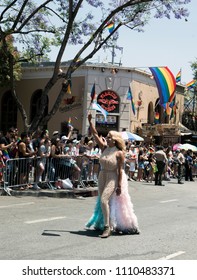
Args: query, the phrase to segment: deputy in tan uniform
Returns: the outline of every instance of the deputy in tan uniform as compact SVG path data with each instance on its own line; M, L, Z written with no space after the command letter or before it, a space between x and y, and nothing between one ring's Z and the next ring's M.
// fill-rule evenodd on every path
M167 164L168 160L165 151L164 153L164 148L162 146L158 146L157 148L156 146L156 151L153 157L155 159L157 167L157 171L155 173L155 185L164 186L162 183L162 178L164 171L167 166Z

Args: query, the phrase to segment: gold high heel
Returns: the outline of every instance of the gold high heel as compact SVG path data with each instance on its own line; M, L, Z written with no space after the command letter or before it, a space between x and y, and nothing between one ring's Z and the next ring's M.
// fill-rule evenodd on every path
M99 236L102 238L106 238L110 236L111 234L111 230L109 226L105 226L104 229L104 230L102 234L102 235Z

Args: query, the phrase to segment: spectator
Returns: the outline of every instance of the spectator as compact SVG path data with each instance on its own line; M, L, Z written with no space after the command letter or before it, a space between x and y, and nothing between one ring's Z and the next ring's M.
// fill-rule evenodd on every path
M185 181L188 181L188 178L190 181L194 181L193 178L192 170L193 168L193 155L191 150L187 150L189 151L185 152Z
M2 152L4 160L4 161L6 164L6 180L10 186L11 185L13 184L15 169L14 162L9 160L10 159L14 158L15 154L13 153L16 148L17 144L14 137L14 130L15 129L11 128L7 131L6 135L0 138L0 148ZM6 163L7 159L9 161Z
M164 153L164 148L162 146L158 146L156 151L153 157L154 158L156 162L157 170L155 173L155 185L164 186L162 183L162 180L163 174L167 165L168 160L165 151Z
M30 187L29 182L29 174L32 162L31 162L30 158L32 158L36 155L36 151L30 151L30 148L29 150L28 146L30 142L30 137L28 133L26 132L22 132L21 135L21 139L18 143L18 156L20 160L19 161L18 169L19 179L19 184L21 185L25 185L26 183L26 188L28 188ZM38 189L36 185L34 188L37 189ZM21 189L24 189L22 186Z
M144 149L142 148L139 149L138 160L138 170L137 181L143 181L144 175L144 169L145 167L144 162L147 161L147 158L144 152Z
M185 184L182 182L183 172L183 168L185 163L185 159L184 154L185 150L181 149L183 150L177 150L177 157L178 169L177 173L178 172L177 176L178 178L178 184Z
M68 155L63 153L63 147L61 141L59 137L55 138L52 138L51 141L51 154L54 170L55 168L54 180L63 179L68 178L64 176L68 175L66 174L67 168L66 161L64 160L71 158Z
M129 164L129 169L128 180L132 181L137 180L134 177L137 165L137 153L135 151L135 145L131 144L133 145L130 145L129 151L127 155L128 157L127 156L127 161Z
M41 182L46 179L41 177L43 176L41 175L46 174L45 166L46 167L47 158L49 158L51 153L51 142L47 137L44 141L44 142L42 141L38 151L38 157L39 157L37 161L36 176L36 182Z
M11 128L7 131L6 135L0 138L0 147L2 151L3 155L6 160L12 158L12 150L15 149L15 148L17 144L14 137L14 130L15 129Z
M154 153L154 149L152 148L150 148L149 151L148 156L147 154L148 164L146 168L147 168L147 177L146 179L148 183L150 180L151 184L154 178L153 166L155 163L155 161L153 157Z
M4 162L2 150L0 148L0 184L4 183L3 182L3 174L5 166L5 163Z

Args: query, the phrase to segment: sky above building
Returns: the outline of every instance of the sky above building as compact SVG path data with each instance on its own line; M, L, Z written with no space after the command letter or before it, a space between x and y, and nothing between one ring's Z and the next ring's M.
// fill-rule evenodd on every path
M149 67L160 66L167 66L175 76L181 68L182 73L181 78L181 83L185 84L189 82L193 79L193 74L190 64L197 59L197 32L196 34L197 19L196 15L197 9L197 1L192 0L190 4L186 5L190 13L189 18L178 20L173 17L170 20L165 18L163 19L151 19L144 29L144 32L139 32L131 30L125 27L121 29L119 38L117 43L124 51L116 50L116 55L114 60L117 64L121 62L122 66L129 67L139 68L149 72ZM112 61L111 49L104 51L99 51L90 61L95 63L110 62ZM69 46L63 57L63 61L72 59L74 54L76 54L77 47ZM54 49L50 56L51 60L55 60L58 51Z

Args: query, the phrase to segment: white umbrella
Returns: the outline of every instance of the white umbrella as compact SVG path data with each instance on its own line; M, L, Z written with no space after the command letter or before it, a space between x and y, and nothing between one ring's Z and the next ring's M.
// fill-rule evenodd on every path
M121 132L123 139L125 140L140 141L144 141L144 139L138 135L127 131L122 131L124 132Z
M193 152L197 152L197 147L193 145L186 143L187 144L182 144L181 149L188 150L192 150Z

